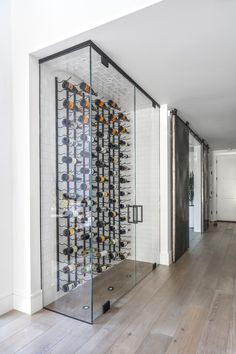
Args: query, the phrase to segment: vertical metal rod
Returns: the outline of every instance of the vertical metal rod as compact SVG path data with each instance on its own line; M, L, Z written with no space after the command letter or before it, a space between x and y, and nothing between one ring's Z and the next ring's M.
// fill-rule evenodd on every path
M75 196L77 196L77 173L76 162L74 165L74 190ZM76 231L78 224L78 220L76 216L74 219L74 226L75 230L74 235L75 240L74 241L75 246L77 246L77 242L78 232ZM76 142L76 144L74 146L74 157L76 160L77 156L77 130L78 129L74 128L74 142ZM75 280L77 283L78 276L77 272L77 268L76 266L75 273ZM73 113L74 118L74 122L76 125L76 113L75 109ZM76 94L75 92L73 96L74 100L74 105L76 105ZM77 251L75 254L75 266L77 263ZM77 199L76 197L75 203L75 209L77 209Z
M104 148L104 123L102 123L102 131L103 135L102 144L102 148ZM103 165L102 170L102 175L105 179L105 170ZM102 190L104 193L105 187L104 189L105 185L105 180L103 184L102 182ZM105 235L105 229L103 225L102 231L102 235ZM105 217L104 211L103 209L102 214L102 219L104 222L104 215ZM102 161L104 165L104 153L102 153ZM104 209L104 197L102 200L102 206ZM105 248L105 244L103 241L102 249L104 250ZM103 257L103 266L105 263L105 257ZM102 114L104 118L104 109L102 109Z
M67 144L66 151L67 160L66 164L67 176L68 176L70 172L70 168L69 164L68 159L70 155L70 148L69 144ZM67 139L69 142L69 136L70 138L69 131L69 127L67 123L66 132ZM70 193L70 182L68 178L67 181L67 193ZM70 217L67 217L67 229L70 229ZM69 108L67 108L66 111L66 116L67 122L69 119ZM67 237L67 243L68 251L70 247L70 237ZM68 254L67 256L68 264L70 264L71 257L69 251ZM66 98L69 102L69 93L67 89L66 94ZM68 282L70 282L70 272L68 272ZM70 205L69 203L68 207Z
M120 234L120 228L121 224L120 219L120 119L118 114L118 232L119 252L119 254L121 250L120 243L121 239Z
M100 169L98 164L97 169L97 179L98 177L97 186L97 221L99 221L99 215L100 217L99 209L100 205L99 188L99 176ZM100 244L99 240L100 234L100 229L101 228L97 227L97 249L99 253L100 251ZM99 147L100 138L99 135L99 119L97 121L97 151ZM97 152L97 161L101 162L100 161L100 154L98 150ZM97 259L98 267L100 264L100 259L98 256ZM99 108L97 112L99 118L99 110Z
M59 190L58 171L58 79L59 78L55 77L55 126L56 146L56 195L56 238L57 258L57 291L61 290L60 289L59 269Z

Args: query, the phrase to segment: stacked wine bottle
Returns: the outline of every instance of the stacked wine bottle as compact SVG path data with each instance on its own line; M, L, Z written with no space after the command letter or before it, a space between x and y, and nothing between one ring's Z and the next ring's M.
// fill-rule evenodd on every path
M131 192L131 155L130 122L129 115L122 110L114 99L99 99L98 94L85 82L75 82L71 79L61 80L55 77L56 95L56 159L57 233L57 290L67 292L72 290L87 281L123 261L131 255L131 227L127 219L127 205L130 201Z

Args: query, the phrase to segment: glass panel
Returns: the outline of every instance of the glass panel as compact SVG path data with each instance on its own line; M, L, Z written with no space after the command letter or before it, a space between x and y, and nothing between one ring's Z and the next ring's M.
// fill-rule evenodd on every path
M138 223L136 225L136 282L138 282L153 270L153 264L159 263L159 107L154 108L151 101L137 89L135 89L135 135L136 139L135 143L136 149L136 199Z
M91 249L91 213L89 203L90 190L91 154L90 148L91 134L90 103L91 99L89 91L90 75L90 47L83 49L44 63L40 65L41 101L41 231L42 265L42 286L44 307L57 312L88 322L92 322L92 271L93 267Z
M98 96L94 98L93 104L97 107L97 112L93 112L92 128L95 139L93 145L93 153L97 156L93 161L94 174L93 179L94 190L93 195L97 203L93 211L93 218L101 222L101 228L95 225L93 229L97 236L92 245L98 255L104 254L104 257L94 257L94 262L101 266L103 271L99 274L94 273L93 288L94 319L103 312L103 305L109 301L111 305L134 286L135 282L135 242L134 227L132 223L128 223L127 218L128 205L134 205L134 175L135 171L133 158L134 154L133 134L134 116L134 86L111 65L102 64L100 55L92 49L92 86Z

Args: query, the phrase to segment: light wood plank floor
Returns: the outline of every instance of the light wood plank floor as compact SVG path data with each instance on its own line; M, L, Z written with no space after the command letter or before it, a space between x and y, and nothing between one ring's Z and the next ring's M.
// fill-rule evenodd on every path
M32 354L53 353L69 354L73 353L82 354L90 353L123 354L184 354L205 353L220 354L227 353L236 354L236 224L222 223L215 227L211 226L208 232L203 235L179 261L170 267L161 266L151 273L147 277L125 296L119 300L109 312L97 319L93 326L44 310L30 316L13 310L0 318L0 352L5 354L12 353Z

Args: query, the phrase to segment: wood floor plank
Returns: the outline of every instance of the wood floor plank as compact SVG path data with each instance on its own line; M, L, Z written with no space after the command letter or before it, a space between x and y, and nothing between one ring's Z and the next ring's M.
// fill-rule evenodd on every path
M23 316L24 314L21 312L15 310L11 310L13 311L10 311L5 314L0 316L0 327L1 327L7 324L8 323L13 321L18 318Z
M94 325L90 325L44 310L32 316L15 312L11 312L0 317L0 353L5 354L17 353L26 354L88 354L92 353L101 354L191 354L195 353L214 354L236 354L236 224L218 223L217 227L211 226L205 234L199 238L199 242L193 242L192 248L175 264L170 267L161 266L150 274L132 290L118 301L108 312L96 320Z
M207 318L208 312L198 307L191 307L187 309L187 310L182 320L179 325L171 343L166 352L166 354L195 354L197 349L203 328Z
M142 354L146 353L151 354L161 354L166 353L167 350L173 338L160 333L150 333L145 339L135 353L136 354Z
M199 344L197 353L212 354L219 353L226 353L228 343L231 315L233 303L233 296L228 294L221 293L217 290L212 304L211 310L202 333L202 337Z

